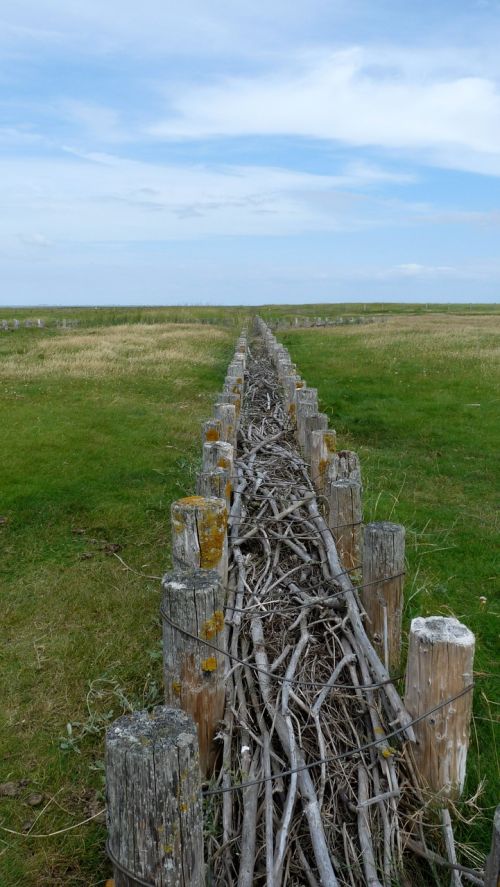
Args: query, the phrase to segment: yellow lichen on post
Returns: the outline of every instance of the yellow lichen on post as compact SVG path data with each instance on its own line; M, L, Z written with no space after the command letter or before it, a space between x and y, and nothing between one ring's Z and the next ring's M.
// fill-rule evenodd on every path
M197 515L198 538L200 549L200 568L205 569L216 569L223 556L226 539L227 519L227 509L225 503L218 499L204 499L203 504L198 506Z
M179 568L199 568L207 570L216 569L225 584L227 577L227 522L228 514L226 500L214 497L188 496L172 504L171 516L172 522L172 556L174 565Z

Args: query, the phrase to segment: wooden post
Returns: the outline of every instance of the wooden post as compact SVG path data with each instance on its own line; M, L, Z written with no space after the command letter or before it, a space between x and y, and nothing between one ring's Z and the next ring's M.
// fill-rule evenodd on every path
M412 620L410 631L405 696L405 706L413 717L419 717L472 684L475 639L473 633L456 619L449 617L435 616L426 618L418 617ZM413 750L418 772L424 782L432 791L445 797L458 798L464 786L472 704L472 690L465 695L436 711L415 725L416 745Z
M178 500L172 504L171 511L172 535L172 559L174 567L178 569L200 568L208 570L216 569L225 586L227 582L228 556L227 527L227 509L225 500L216 498L207 498L199 496L192 496Z
M221 421L217 419L212 419L204 422L202 425L202 445L207 442L210 443L219 441L221 437L222 425Z
M364 528L361 599L368 618L367 631L374 646L388 671L399 668L401 649L401 633L403 602L405 539L405 530L403 526L386 521L369 523Z
M236 413L236 417L238 417L240 410L241 403L241 399L239 395L232 392L222 391L218 396L216 406L227 404L232 404L235 408Z
M216 468L213 470L200 472L197 476L196 492L199 496L211 498L220 498L225 500L227 509L229 514L231 503L231 499L233 487L232 475L229 469L223 468Z
M361 474L360 461L357 452L342 450L333 454L328 473L328 483L334 482L341 479L349 479L354 480L361 484Z
M335 540L340 560L344 568L350 570L360 565L361 524L362 518L361 493L361 486L358 482L348 479L342 479L330 484L328 495L328 524Z
M311 479L318 494L322 494L326 491L327 472L333 454L336 448L336 434L335 430L330 429L328 430L313 430L310 435L310 455Z
M306 416L310 416L318 413L318 407L317 390L309 388L299 388L296 392L296 408L297 436L300 447L303 450L305 446L305 429L304 420Z
M311 435L312 431L326 431L328 428L328 416L323 413L316 413L310 416L306 416L304 420L305 432L305 442L304 453L306 462L310 463L311 455Z
M484 887L500 887L500 804L496 809L493 822L493 828L491 849L486 861Z
M237 419L236 412L236 408L234 404L226 403L219 403L214 406L215 418L220 419L222 428L221 431L221 439L232 444L236 454L237 427L236 424Z
M166 574L162 583L164 593L161 610L163 621L163 665L166 704L183 710L192 716L197 726L198 734L201 772L204 777L209 776L215 761L214 737L224 713L225 697L224 672L224 618L225 592L219 577L215 571L194 570L190 571L176 571ZM209 641L212 647L202 642Z
M203 445L202 468L202 472L212 472L219 468L229 471L232 478L234 471L234 450L233 446L225 441L220 440L213 443L206 443Z
M195 727L191 718L181 711L158 706L153 712L134 712L115 721L106 733L106 782L108 829L108 853L113 864L115 887L133 887L141 882L168 887L203 887L205 880L203 853L203 823L198 746Z

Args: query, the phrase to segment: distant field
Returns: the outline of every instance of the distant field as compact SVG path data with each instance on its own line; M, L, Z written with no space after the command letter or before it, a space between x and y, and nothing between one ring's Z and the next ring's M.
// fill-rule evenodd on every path
M0 449L2 456L0 515L0 580L2 601L0 751L0 784L28 780L27 785L15 785L17 797L0 797L1 828L47 835L91 817L103 807L103 731L108 722L128 708L161 702L159 582L127 570L115 555L141 574L159 577L169 566L169 501L193 490L200 451L200 422L211 413L213 395L220 389L237 329L196 324L140 323L88 326L84 316L77 330L25 329L0 334ZM4 887L102 884L110 869L103 856L104 826L95 821L52 838L21 837L0 830L0 884ZM34 793L44 795L34 808L27 802Z
M498 514L500 371L500 319L496 316L431 315L412 317L402 315L371 325L294 331L279 333L308 384L318 388L320 401L338 435L339 446L359 451L364 479L364 520L391 519L407 527L406 627L413 616L437 614L458 616L476 633L476 660L477 682L467 791L470 795L484 779L484 792L479 801L489 817L498 801L499 769L498 729L500 605L498 591ZM462 832L485 851L491 835L484 818ZM489 680L480 675L497 675Z
M0 379L2 476L0 506L0 579L2 600L0 752L0 784L13 782L17 797L0 797L0 828L31 833L21 837L0 829L0 884L4 887L97 887L111 872L103 856L104 828L99 819L49 838L34 838L76 825L103 809L103 730L122 711L161 700L159 584L156 578L169 566L169 503L193 489L200 451L199 423L209 415L246 312L240 309L183 308L171 309L31 309L0 311L0 319L43 317L47 327L0 333ZM407 620L418 613L454 612L477 633L477 671L497 674L499 606L494 597L495 491L497 449L499 319L463 307L415 315L414 306L367 306L366 313L389 313L383 322L360 326L280 332L309 384L315 385L343 445L359 450L365 479L366 519L390 517L408 526ZM469 791L484 777L488 785L480 803L491 806L497 802L493 788L498 766L493 724L499 681L478 680ZM260 311L269 320L289 315L331 316L364 310L359 306L281 306ZM484 849L489 838L484 818L469 834ZM56 328L61 319L79 322L73 329ZM33 808L27 800L38 792L44 798Z

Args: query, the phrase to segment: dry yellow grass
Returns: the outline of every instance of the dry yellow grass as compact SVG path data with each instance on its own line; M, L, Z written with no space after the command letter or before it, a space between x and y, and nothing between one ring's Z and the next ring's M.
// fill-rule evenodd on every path
M425 359L440 359L458 364L472 361L476 363L478 373L489 373L498 364L500 356L500 317L489 316L433 315L417 316L396 316L365 325L344 326L316 332L320 335L357 338L362 337L364 348L373 349L385 353L387 361L398 359L400 349L407 355L408 344L411 343L411 350L417 360L425 365Z
M178 324L136 324L88 329L80 331L60 331L56 336L40 338L35 336L27 342L25 350L21 353L10 356L0 363L0 377L7 379L36 379L62 375L77 378L114 377L144 371L157 377L168 376L183 363L212 366L215 359L212 345L227 335L223 330L199 324L182 325Z

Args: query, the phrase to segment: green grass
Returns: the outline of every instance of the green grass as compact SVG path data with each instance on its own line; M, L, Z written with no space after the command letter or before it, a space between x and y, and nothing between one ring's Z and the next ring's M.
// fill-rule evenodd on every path
M169 566L169 505L172 500L193 491L200 450L200 423L211 413L214 394L220 389L237 330L197 325L83 326L76 331L26 330L0 335L0 372L2 479L0 541L0 577L2 603L0 751L0 783L28 779L15 798L0 798L0 826L21 832L49 805L32 827L32 834L47 834L85 820L103 807L103 731L110 721L127 709L162 701L158 581L127 571L114 554L143 575L160 576ZM19 885L98 885L111 873L104 854L104 824L94 821L52 838L21 837L0 830L0 884L4 887ZM32 808L26 801L35 791L44 795L42 805Z
M366 326L281 332L279 339L287 346L308 384L318 388L321 403L337 431L339 447L359 451L364 479L364 520L393 519L407 527L407 563L405 629L414 615L453 614L467 624L476 634L474 718L465 795L473 793L482 779L485 787L480 802L486 813L471 829L464 828L461 833L486 852L490 833L488 822L498 801L498 678L499 620L497 544L498 432L499 390L498 356L500 335L499 317L436 316L400 317ZM496 679L480 677L483 673L496 675Z

